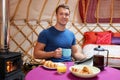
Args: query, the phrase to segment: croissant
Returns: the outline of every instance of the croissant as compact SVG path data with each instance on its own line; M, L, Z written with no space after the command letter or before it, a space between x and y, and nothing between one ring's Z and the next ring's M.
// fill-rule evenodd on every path
M82 70L81 69L80 73L85 74L92 74L93 73L91 69L86 66L84 66Z
M73 67L71 68L73 72L78 72L80 70L78 69Z
M43 65L50 68L57 68L57 64L51 61L45 61L45 63Z

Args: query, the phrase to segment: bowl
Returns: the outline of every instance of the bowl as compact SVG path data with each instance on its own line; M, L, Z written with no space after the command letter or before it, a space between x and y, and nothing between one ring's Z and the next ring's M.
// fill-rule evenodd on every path
M96 67L87 65L73 65L75 66L71 66L69 69L72 74L78 77L85 78L91 78L96 76L100 73L100 69ZM91 71L89 72L85 71L87 70L82 70L85 68L89 68L87 69Z

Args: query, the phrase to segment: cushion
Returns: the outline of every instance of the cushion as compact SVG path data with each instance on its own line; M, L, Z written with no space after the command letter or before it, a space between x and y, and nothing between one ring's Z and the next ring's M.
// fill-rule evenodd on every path
M84 35L84 41L83 46L87 44L96 44L96 42L97 38L96 33L91 31L92 32L85 32Z
M112 37L112 39L111 43L113 44L120 45L120 37Z
M115 37L120 37L120 33L118 32L114 32L113 35Z
M110 31L107 31L103 32L99 32L95 33L97 34L97 39L96 44L111 44L111 42L112 32Z

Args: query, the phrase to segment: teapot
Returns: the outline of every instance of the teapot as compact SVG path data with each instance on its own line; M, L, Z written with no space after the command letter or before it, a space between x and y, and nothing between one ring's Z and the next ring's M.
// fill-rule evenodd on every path
M97 67L101 70L104 70L104 67L107 66L108 66L108 61L109 51L108 50L103 48L99 45L98 47L94 48L94 51L97 51L98 53L93 55L93 66ZM99 53L104 51L108 52L107 53L106 60L106 64L104 64L105 60L105 58L103 54L101 54Z

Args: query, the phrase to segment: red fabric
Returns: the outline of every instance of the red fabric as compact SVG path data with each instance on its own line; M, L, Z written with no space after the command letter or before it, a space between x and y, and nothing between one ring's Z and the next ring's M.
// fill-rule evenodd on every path
M89 31L91 32L85 32L84 35L84 41L82 47L83 47L88 44L103 44L101 45L106 44L111 44L111 41L113 34L111 31L99 32L95 32Z
M87 9L88 0L79 0L79 7L78 5L79 9L80 16L82 20L82 22L84 22L85 16Z
M90 0L89 1L90 1L89 4L86 17L86 22L89 23L96 23L97 22L96 13L97 6L98 2L98 0ZM82 2L83 0L80 0L79 1L79 10L80 16L82 20L83 21L84 21L84 17L85 13L83 12L86 12L86 8L87 8L86 5L88 3L88 0L87 0L84 0L86 2L84 3L86 4L82 4ZM101 7L103 9L103 10L101 13L99 9L99 11L98 15L99 14L98 16L99 18L99 23L109 23L111 18L112 17L106 17L108 18L104 17L101 17L99 15L103 14L104 14L104 10L101 6L100 4L100 9ZM120 19L119 14L115 13L114 14L112 19L112 23L119 23L120 21ZM113 1L115 2L114 9L116 9L112 11L116 12L120 9L118 8L120 1L118 0ZM106 5L110 7L112 7L108 5L108 4ZM108 14L108 15L109 16L111 13ZM84 5L86 6L84 7L83 5Z
M114 34L113 32L113 37L120 37L120 33L119 32L115 32Z
M84 22L84 18L83 11L82 0L79 0L79 10L80 16L82 20L82 22Z
M96 44L111 44L112 33L109 31L105 32L97 32L97 39Z
M84 41L83 46L87 44L96 44L97 36L95 32L85 32L84 35Z

